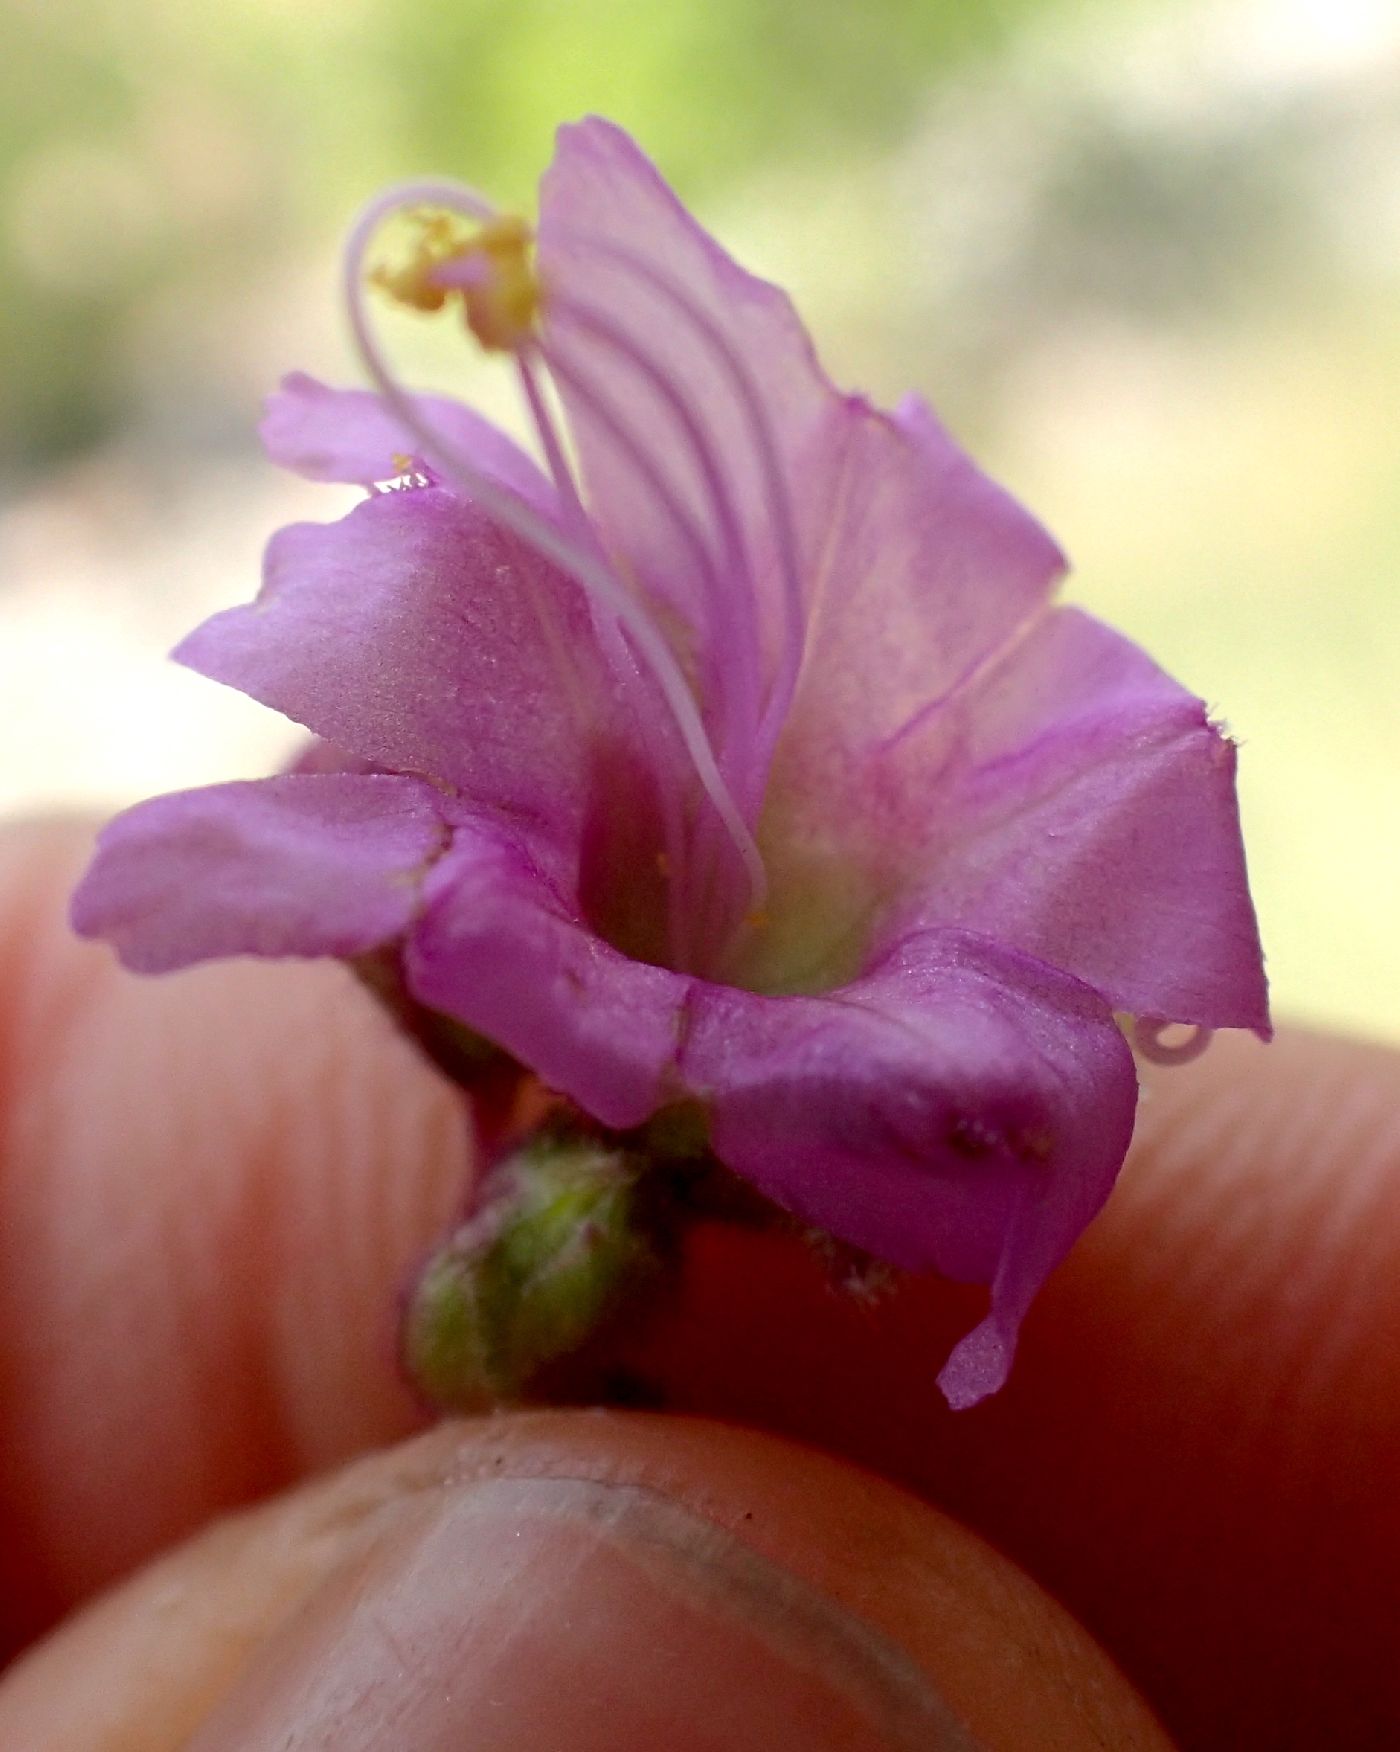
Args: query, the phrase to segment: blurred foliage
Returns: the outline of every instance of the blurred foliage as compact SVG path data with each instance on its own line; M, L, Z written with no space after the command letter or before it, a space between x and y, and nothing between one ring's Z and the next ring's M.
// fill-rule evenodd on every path
M378 0L12 0L0 20L0 314L0 469L33 468L99 440L125 413L127 386L115 337L154 287L222 288L261 273L299 227L327 230L380 181L429 168L482 181L507 198L526 200L558 120L596 109L630 126L691 192L750 170L762 159L838 157L855 140L891 140L942 75L1007 41L1023 16L1069 0L726 0L641 6L634 0L457 0L422 7Z
M386 46L394 88L408 100L400 116L404 143L437 162L460 155L464 131L484 142L483 164L505 176L537 161L554 122L585 107L605 111L636 131L680 180L695 183L749 169L763 155L839 154L851 136L892 141L936 80L959 66L967 55L995 49L1011 37L1024 14L1047 12L1055 0L764 0L710 0L709 4L639 7L632 1L488 0L480 4L424 9Z

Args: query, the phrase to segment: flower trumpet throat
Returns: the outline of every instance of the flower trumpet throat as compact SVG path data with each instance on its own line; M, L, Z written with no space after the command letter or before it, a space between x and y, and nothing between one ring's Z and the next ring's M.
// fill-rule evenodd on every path
M371 387L338 391L301 373L270 397L261 435L272 460L314 480L358 484L365 497L339 520L277 532L255 603L227 609L189 634L177 660L284 713L319 739L291 772L140 803L106 828L72 913L133 969L155 974L223 955L333 956L373 975L395 1014L453 1075L493 1091L503 1126L516 1110L506 1083L529 1072L581 1137L622 1154L582 1255L554 1221L578 1189L541 1192L533 1167L454 1236L427 1272L407 1317L412 1366L438 1397L511 1392L632 1282L628 1243L646 1188L703 1184L710 1208L750 1200L830 1239L839 1255L986 1286L985 1317L958 1342L938 1377L960 1407L1006 1380L1020 1326L1039 1288L1107 1199L1132 1137L1140 1058L1180 1061L1203 1047L1212 1029L1270 1030L1234 789L1237 754L1201 701L1130 640L1057 596L1066 569L1058 544L977 466L918 396L885 411L832 385L784 292L749 273L697 223L621 130L597 118L563 128L528 227L468 186L426 180L386 191L364 209L349 232L342 275L348 321ZM535 442L529 455L470 407L409 388L377 332L378 290L402 307L461 311L465 333L514 377ZM684 1115L704 1158L684 1175L667 1158L668 1116ZM744 1196L714 1199L714 1174Z

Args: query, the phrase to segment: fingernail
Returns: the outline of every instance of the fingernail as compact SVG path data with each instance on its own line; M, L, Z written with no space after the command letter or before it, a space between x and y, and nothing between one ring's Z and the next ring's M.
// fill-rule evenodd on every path
M335 1573L250 1663L235 1689L189 1744L188 1752L497 1752L774 1752L879 1747L884 1752L970 1752L974 1745L907 1652L864 1620L709 1520L651 1488L579 1478L500 1478L451 1486L408 1508L390 1533L363 1559Z

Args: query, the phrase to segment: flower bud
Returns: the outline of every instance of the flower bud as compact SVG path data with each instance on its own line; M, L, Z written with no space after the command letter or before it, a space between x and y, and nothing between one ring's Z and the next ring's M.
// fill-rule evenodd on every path
M639 1164L622 1149L597 1136L551 1128L530 1140L491 1171L476 1211L427 1263L409 1297L401 1336L409 1376L424 1395L440 1408L467 1411L520 1398L538 1369L580 1347L652 1261L651 1251L633 1221Z

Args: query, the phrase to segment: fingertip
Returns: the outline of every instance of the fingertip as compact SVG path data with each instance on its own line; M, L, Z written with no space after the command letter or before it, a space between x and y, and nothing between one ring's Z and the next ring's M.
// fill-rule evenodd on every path
M445 1427L245 1518L165 1560L36 1653L0 1691L0 1731L34 1750L235 1752L276 1745L299 1749L525 1752L566 1744L572 1752L724 1752L882 1748L927 1752L1067 1752L1110 1744L1122 1752L1159 1752L1166 1744L1144 1707L1079 1629L1020 1573L946 1518L875 1478L763 1436L685 1420L555 1412Z

